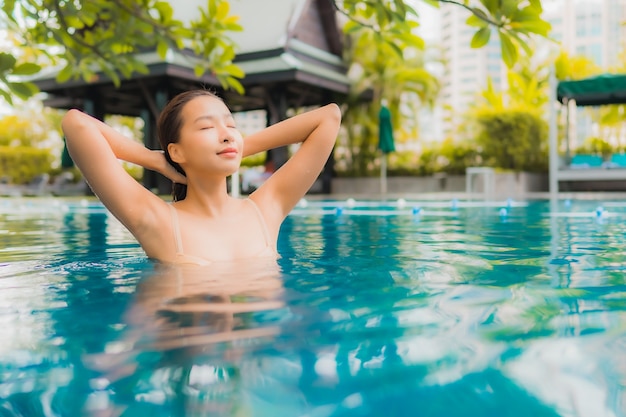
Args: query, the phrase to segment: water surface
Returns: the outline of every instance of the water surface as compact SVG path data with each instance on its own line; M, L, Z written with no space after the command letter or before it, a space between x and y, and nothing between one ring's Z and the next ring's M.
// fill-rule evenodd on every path
M626 206L620 202L562 201L551 209L547 202L477 204L462 202L310 202L295 209L284 223L279 242L280 260L274 264L248 262L202 269L164 268L148 260L128 232L95 201L52 199L0 199L0 416L409 416L626 416L625 258Z

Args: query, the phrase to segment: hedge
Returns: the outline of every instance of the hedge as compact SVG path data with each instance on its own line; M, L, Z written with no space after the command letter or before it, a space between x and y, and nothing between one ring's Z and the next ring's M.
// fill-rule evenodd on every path
M45 173L49 173L51 170L52 156L49 150L31 147L19 146L15 147L9 146L0 146L0 178L5 179L14 184L25 184L30 182L38 175Z
M479 133L476 139L477 145L482 148L482 155L486 166L490 166L515 171L546 172L548 164L548 125L539 115L532 111L518 110L509 110L507 111L483 111L477 118Z

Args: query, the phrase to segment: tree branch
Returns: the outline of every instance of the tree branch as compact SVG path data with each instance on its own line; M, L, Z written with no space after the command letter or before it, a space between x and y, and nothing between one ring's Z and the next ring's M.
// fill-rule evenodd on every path
M495 21L488 18L486 14L480 14L476 13L475 9L463 3L458 2L454 0L435 0L442 3L444 3L453 4L457 6L459 6L469 11L474 15L480 19L491 25L498 27L502 26L501 25L501 24Z
M91 45L84 41L81 36L74 37L74 41L80 45L90 50L99 57L104 60L107 60L107 58L99 48L95 45ZM57 14L57 19L62 29L67 33L68 33L69 28L66 21L58 0L54 2L54 7ZM68 48L66 44L64 48ZM76 51L78 54L79 52L77 49ZM71 49L76 49L74 48L69 48Z
M498 27L502 26L499 22L489 19L486 14L482 13L477 13L475 9L463 3L453 0L435 0L442 3L447 3L456 5L461 7L467 10L480 19L489 24ZM337 0L329 0L337 11L344 16L356 23L362 26L373 30L379 33L379 30L374 25L360 21L349 14L344 10L337 4ZM365 3L370 3L371 6L373 2L362 2Z
M361 21L353 17L346 12L346 11L339 7L336 0L329 0L332 4L336 11L359 25L370 29L378 33L379 33L379 29L377 29L374 25L367 23Z
M124 4L118 0L113 0L113 3L123 10L127 12L131 15L147 24L151 26L158 32L167 37L168 31L167 26L162 25L152 19L147 18L140 13L141 8L136 4L134 10L128 7Z

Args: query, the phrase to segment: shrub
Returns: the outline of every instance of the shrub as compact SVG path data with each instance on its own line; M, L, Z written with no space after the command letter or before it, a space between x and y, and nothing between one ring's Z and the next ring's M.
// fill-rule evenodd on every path
M577 147L574 151L575 154L597 154L602 156L606 159L607 158L616 151L611 144L604 140L600 138L596 137L590 137L585 140L581 146Z
M52 155L48 149L42 149L24 146L0 146L0 176L7 177L11 183L18 184L25 184L31 181L38 175L51 172Z
M388 176L408 176L419 175L419 168L420 164L419 157L415 152L409 151L396 151L388 154Z
M483 151L484 164L494 167L517 171L546 172L548 165L548 156L547 145L548 127L546 122L535 112L523 110L510 110L500 111L484 110L479 113L476 119L479 131L476 141L478 145L482 147Z
M454 141L451 139L446 139L440 146L439 155L440 153L440 171L453 175L464 175L467 167L482 165L482 156L475 145L467 141Z

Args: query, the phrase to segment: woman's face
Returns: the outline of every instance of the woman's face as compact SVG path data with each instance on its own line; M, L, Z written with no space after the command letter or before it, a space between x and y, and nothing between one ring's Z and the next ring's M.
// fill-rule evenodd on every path
M169 145L169 152L173 160L181 165L189 176L194 170L210 174L224 176L234 173L239 167L241 161L243 148L243 138L237 129L231 113L225 104L220 99L208 96L202 96L193 99L184 106L181 112L182 125L178 143Z

